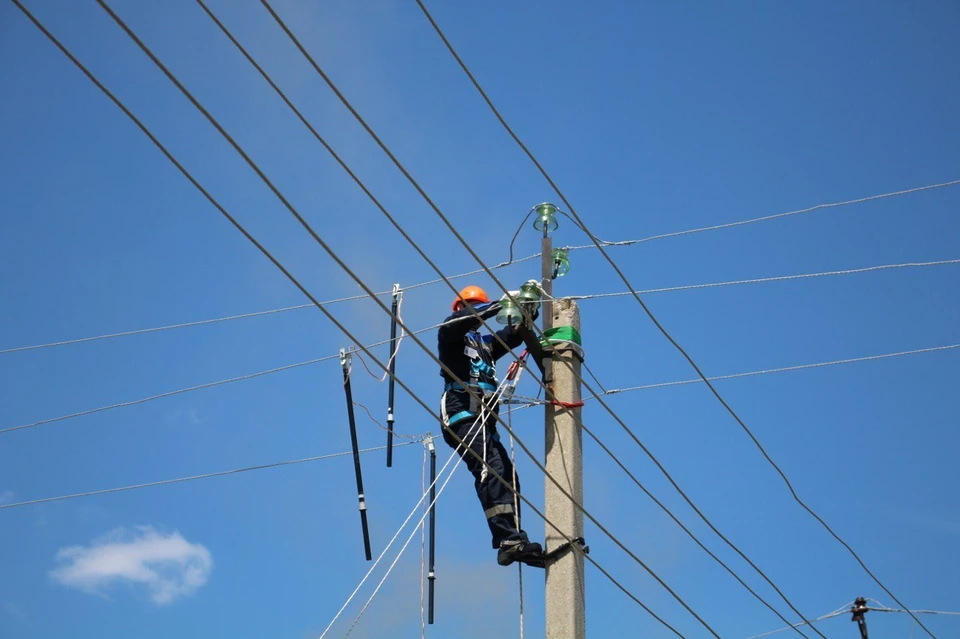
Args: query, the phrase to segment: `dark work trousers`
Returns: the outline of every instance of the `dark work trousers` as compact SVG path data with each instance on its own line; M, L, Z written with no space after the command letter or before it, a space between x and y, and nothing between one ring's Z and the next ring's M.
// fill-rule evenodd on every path
M476 415L459 420L444 428L443 435L445 442L459 453L475 480L475 489L491 531L493 548L499 548L503 541L527 541L527 535L516 526L519 519L519 498L516 498L517 509L515 514L515 496L508 486L514 479L514 468L508 452L500 441L496 416L492 414L486 419L486 433ZM486 447L486 459L489 469L486 478L481 483L484 449ZM465 446L472 441L470 448L475 452L476 456L465 450ZM498 473L506 482L507 486L496 478L492 472ZM519 493L520 487L518 477L514 486ZM462 446L456 437L463 441Z

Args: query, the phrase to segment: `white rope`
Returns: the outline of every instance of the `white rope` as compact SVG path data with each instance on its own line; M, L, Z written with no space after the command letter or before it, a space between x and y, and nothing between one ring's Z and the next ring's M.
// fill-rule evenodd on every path
M424 491L423 494L381 553L339 610L320 636L320 639L325 637L335 622L336 622L378 565L397 539L402 531L410 520L427 497L429 491ZM456 455L456 451L454 451L445 463L438 474L437 479L441 476ZM436 481L434 481L431 486L435 485Z
M388 577L408 546L415 534L416 530L414 530L407 539L406 541L372 593L354 620L344 637L347 637L355 627L371 603L378 593ZM458 460L437 492L435 498L430 505L435 504L452 477L463 458L463 457L458 456ZM464 446L465 451L469 450L478 435L480 434L481 430L476 428L476 420L473 421L475 431L469 442ZM507 383L506 381L500 383L494 395L494 401L498 401L500 396L502 396ZM418 524L423 522L429 512L428 508L421 517L420 521ZM426 491L421 498L421 502L427 495ZM392 539L384 553L388 550L393 541ZM443 469L442 468L437 478L439 480L439 475L443 473ZM406 521L401 525L401 529L405 526ZM371 567L371 571L375 568L376 564ZM444 470L449 462L445 463ZM484 447L486 447L486 442L484 442ZM322 634L320 639L324 639ZM458 452L455 450L454 455ZM469 452L464 453L469 455ZM364 581L367 580L365 576ZM379 562L380 558L376 561ZM397 534L399 535L399 530ZM369 571L367 577L370 573Z
M715 225L657 235L641 239L613 242L599 242L603 246L625 246L657 240L703 232L736 227L781 218L811 212L822 209L839 207L881 199L909 194L960 184L960 179L946 182L918 187L904 190L832 203L825 203L802 209L734 222ZM594 249L596 245L592 244L582 246L570 247L566 250Z
M688 285L633 291L585 295L567 296L566 299L583 300L626 296L636 294L640 295L658 293L684 291L749 284L777 282L840 275L856 274L882 270L960 264L960 258L925 262L916 262L882 265L860 268L791 275L728 281L700 284Z
M400 535L421 504L426 500L429 493L429 488L434 486L456 456L457 460L437 494L433 502L434 505L462 460L457 453L458 449L453 451L438 473L436 478L424 492L413 509L400 526L395 534L339 610L318 639L323 639L356 595ZM414 530L389 569L354 621L347 633L349 635L389 574L399 557L407 546L417 530ZM470 441L465 445L469 448L480 431L477 429ZM423 522L430 509L426 509L424 514L419 521L417 525Z
M512 472L512 481L515 490L513 494L514 500L514 520L516 529L520 531L519 508L519 499L516 489L517 483L516 462L514 440L512 433L513 428L512 421L512 410L507 412L507 419L510 432L509 437ZM518 562L519 600L519 639L524 639L524 608L522 562ZM516 381L512 384L515 388L525 367L522 358L519 363L516 375Z

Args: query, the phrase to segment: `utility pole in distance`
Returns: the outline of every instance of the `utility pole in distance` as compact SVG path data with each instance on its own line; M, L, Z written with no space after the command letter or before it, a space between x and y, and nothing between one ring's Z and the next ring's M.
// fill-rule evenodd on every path
M581 352L575 344L555 344L548 370L552 375L551 392L547 394L547 401L558 401L545 405L545 469L579 504L583 503L581 406ZM547 639L585 639L585 603L584 558L582 552L569 552L546 564L545 571L545 626ZM550 480L545 479L545 517L554 524L569 538L583 537L583 514ZM561 331L569 327L579 336L580 323L579 310L575 300L559 299L551 305L552 327ZM547 523L545 535L545 552L549 553L567 542Z

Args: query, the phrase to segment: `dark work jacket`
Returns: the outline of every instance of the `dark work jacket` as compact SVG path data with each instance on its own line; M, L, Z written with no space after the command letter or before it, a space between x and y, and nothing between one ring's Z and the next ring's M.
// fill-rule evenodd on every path
M466 384L481 382L497 385L495 362L509 351L491 334L480 334L481 321L472 312L469 308L464 308L448 317L438 330L438 359ZM514 327L505 327L495 332L511 350L519 346L524 342ZM499 302L473 308L484 319L488 319L496 315L500 308ZM455 381L441 369L441 375L447 383Z

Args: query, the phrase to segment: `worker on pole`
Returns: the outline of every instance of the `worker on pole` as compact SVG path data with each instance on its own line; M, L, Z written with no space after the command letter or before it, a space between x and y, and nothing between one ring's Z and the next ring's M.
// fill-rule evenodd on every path
M496 336L479 332L483 320L494 317L501 310L501 302L491 303L484 290L476 286L468 286L461 290L452 305L453 314L446 319L438 330L438 358L466 387L443 370L444 391L441 401L444 441L459 453L475 481L475 489L492 535L492 547L498 550L497 562L504 566L517 562L536 564L543 561L542 544L530 541L520 526L519 501L515 511L514 489L519 493L520 485L508 453L501 442L497 428L499 397L495 363L512 349L522 345L522 324L508 326L495 332ZM506 482L514 481L513 489L496 477L493 472Z

